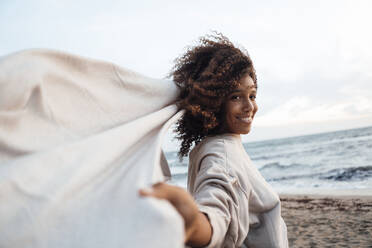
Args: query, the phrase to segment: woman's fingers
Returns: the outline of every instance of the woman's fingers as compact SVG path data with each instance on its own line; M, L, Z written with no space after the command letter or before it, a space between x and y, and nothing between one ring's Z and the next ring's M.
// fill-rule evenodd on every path
M157 198L161 199L165 199L170 200L171 196L170 192L171 190L170 186L164 183L157 183L156 185L155 183L152 187L140 189L139 192L140 195L143 196L147 197L148 196Z
M148 187L147 188L143 188L139 190L139 194L142 196L151 196L153 193L153 189Z

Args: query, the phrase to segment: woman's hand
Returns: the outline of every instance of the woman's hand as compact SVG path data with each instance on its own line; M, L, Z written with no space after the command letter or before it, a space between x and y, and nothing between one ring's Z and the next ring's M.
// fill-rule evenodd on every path
M192 196L185 190L179 187L171 185L164 183L156 183L152 188L146 189L142 189L138 192L143 196L148 196L168 200L176 209L183 218L185 223L185 241L188 245L195 246L204 246L208 244L211 238L212 233L212 229L208 219L204 214L200 212Z

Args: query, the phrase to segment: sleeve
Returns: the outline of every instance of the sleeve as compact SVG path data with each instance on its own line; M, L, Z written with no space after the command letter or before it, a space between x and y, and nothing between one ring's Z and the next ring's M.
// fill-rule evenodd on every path
M211 240L207 247L226 247L236 247L237 243L238 242L242 243L245 237L238 239L239 233L240 225L249 226L249 222L248 218L238 218L239 214L239 204L242 198L240 189L237 182L237 178L233 177L226 166L226 159L223 155L217 154L209 154L201 160L199 171L196 176L195 180L193 196L201 212L205 213L209 219L213 231ZM248 203L245 209L242 205L241 207L244 212L248 213ZM244 197L243 202L248 202L246 197Z

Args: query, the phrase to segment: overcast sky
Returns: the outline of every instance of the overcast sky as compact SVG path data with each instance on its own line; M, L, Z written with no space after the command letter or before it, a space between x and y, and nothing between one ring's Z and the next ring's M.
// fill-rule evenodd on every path
M187 45L191 45L198 37L215 30L222 32L234 42L246 48L250 54L256 67L259 87L258 97L259 111L256 116L251 134L244 137L245 141L291 136L372 125L372 1L344 1L340 0L330 1L288 1L217 1L173 1L123 1L35 0L31 1L0 0L0 55L7 54L18 50L32 48L51 48L109 61L153 77L164 77L169 71L175 58L182 53Z

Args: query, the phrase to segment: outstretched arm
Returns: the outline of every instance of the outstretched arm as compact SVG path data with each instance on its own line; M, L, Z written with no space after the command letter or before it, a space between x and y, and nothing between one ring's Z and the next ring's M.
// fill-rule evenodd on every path
M185 243L190 246L195 247L201 247L205 246L210 242L212 234L212 228L210 223L206 215L200 212L192 196L185 190L179 187L170 185L165 183L156 183L152 188L148 189L143 189L139 191L140 195L144 196L148 196L167 200L173 205L183 218L185 222Z

